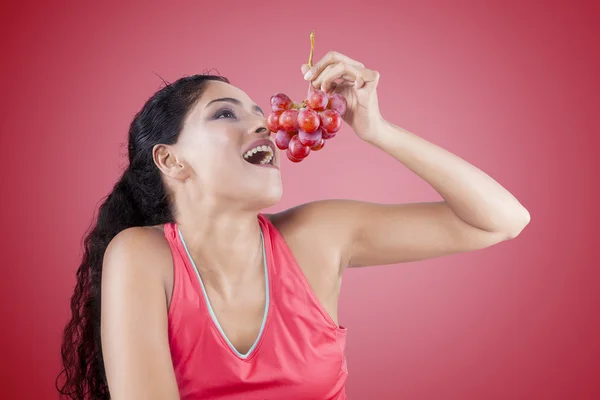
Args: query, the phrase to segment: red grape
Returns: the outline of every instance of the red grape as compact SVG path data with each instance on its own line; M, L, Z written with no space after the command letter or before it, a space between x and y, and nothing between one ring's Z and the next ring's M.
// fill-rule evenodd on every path
M325 139L321 138L320 142L319 142L311 147L312 152L313 151L317 151L323 148L325 144Z
M332 139L332 138L336 136L336 133L330 133L324 130L322 130L322 138L326 140Z
M290 140L288 150L290 155L291 155L295 158L299 159L303 159L307 157L310 152L310 147L302 144L299 139L298 135L294 135Z
M298 110L293 109L291 110L287 110L282 113L279 119L279 127L289 132L294 132L298 130L298 114L299 114Z
M299 128L307 133L311 133L316 131L319 127L320 123L319 115L314 111L310 109L304 109L299 112L298 117L298 122Z
M299 140L303 145L308 146L313 146L317 144L322 138L322 131L321 129L317 129L316 131L309 133L303 130L299 130L298 135Z
M327 107L329 109L331 109L337 111L340 115L340 116L345 114L347 107L347 103L345 98L340 94L336 93L329 96L329 103Z
M306 101L308 107L316 111L322 111L327 107L329 99L327 95L324 91L320 90L311 90L308 95Z
M282 93L277 93L271 97L271 106L273 111L281 111L289 109L292 104L292 100L286 95Z
M282 111L277 111L270 114L267 119L267 123L269 128L272 132L277 132L279 129L279 120L280 116L282 113Z
M329 109L319 113L321 121L321 126L323 130L330 134L335 133L340 129L342 122L340 115L336 110Z
M288 148L290 141L294 135L283 130L279 130L276 135L275 138L275 143L278 148L282 150L286 150Z
M289 148L288 148L286 152L287 158L291 161L297 163L302 161L304 159L297 158L292 155Z

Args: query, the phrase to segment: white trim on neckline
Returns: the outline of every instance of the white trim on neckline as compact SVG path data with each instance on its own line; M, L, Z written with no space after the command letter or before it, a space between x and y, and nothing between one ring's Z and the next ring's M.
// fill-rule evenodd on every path
M193 266L200 284L209 313L215 325L218 329L222 337L226 342L232 351L240 358L245 359L251 355L262 337L266 322L269 309L270 298L269 279L269 275L268 270L264 236L261 227L261 239L262 247L265 278L265 288L266 292L265 299L265 306L263 318L259 332L255 341L248 351L244 354L240 353L230 341L221 326L215 314L207 294L204 284L194 261L190 254L182 234L178 227L177 228L178 233L187 255L188 259Z

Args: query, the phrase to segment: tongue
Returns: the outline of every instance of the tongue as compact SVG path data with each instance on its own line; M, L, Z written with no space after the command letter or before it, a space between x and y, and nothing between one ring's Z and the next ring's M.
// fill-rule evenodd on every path
M246 159L246 161L247 161L252 164L259 165L262 160L266 157L266 153L262 151L259 151Z

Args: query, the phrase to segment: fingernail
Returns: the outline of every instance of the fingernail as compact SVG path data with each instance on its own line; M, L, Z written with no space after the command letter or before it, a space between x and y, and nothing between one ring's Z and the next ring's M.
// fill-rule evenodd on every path
M310 70L304 75L304 79L307 80L311 79L312 78L314 74L312 70Z

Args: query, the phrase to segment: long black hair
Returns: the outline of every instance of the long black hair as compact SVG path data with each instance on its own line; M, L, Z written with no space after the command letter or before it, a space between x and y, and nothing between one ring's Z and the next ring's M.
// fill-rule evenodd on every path
M128 157L129 165L99 208L97 220L87 233L84 242L84 254L76 274L77 281L70 304L71 318L64 330L61 351L63 369L55 381L62 398L81 400L88 399L101 400L110 398L103 362L100 337L100 292L103 257L109 242L120 232L130 227L158 225L173 221L172 208L162 181L160 173L153 160L153 147L157 144L174 144L177 140L187 115L202 95L209 81L229 82L225 77L211 75L193 75L166 85L153 95L136 115L130 125L128 137Z

